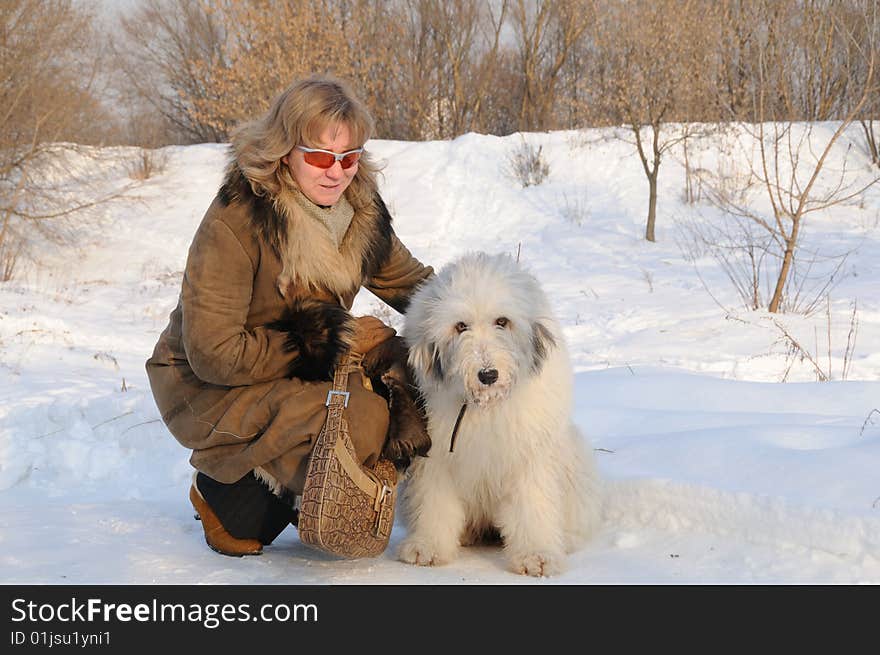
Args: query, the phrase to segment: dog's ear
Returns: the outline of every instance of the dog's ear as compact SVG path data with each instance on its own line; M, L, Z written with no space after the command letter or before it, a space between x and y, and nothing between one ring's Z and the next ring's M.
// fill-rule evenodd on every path
M409 363L412 368L422 372L428 377L432 377L439 381L443 379L443 369L439 349L435 343L429 342L421 342L410 347L409 352Z
M550 328L539 320L532 323L532 336L531 340L533 356L532 368L535 373L540 372L542 366L550 350L556 346L556 340Z

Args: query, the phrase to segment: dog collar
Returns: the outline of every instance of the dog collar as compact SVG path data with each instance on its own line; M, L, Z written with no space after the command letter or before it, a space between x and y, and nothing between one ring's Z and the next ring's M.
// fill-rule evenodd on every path
M449 453L453 452L455 442L459 428L467 407L467 403L464 403L460 410L454 426L451 439Z

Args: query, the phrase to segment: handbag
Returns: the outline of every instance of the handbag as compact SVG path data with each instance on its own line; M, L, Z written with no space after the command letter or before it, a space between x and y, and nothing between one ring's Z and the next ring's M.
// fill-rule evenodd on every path
M318 436L307 467L298 521L298 531L301 542L342 558L374 557L382 553L388 544L392 528L397 491L397 474L394 463L381 457L373 467L363 466L357 458L350 435L350 426L345 416L349 395L347 388L349 373L363 371L361 365L362 355L348 352L334 370L333 385L327 396L327 418Z

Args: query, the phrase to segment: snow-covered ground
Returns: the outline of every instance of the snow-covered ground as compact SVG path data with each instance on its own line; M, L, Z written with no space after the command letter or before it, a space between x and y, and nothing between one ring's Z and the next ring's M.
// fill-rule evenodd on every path
M437 267L470 249L514 253L543 283L565 328L576 370L576 420L591 441L605 484L604 527L591 544L570 556L567 573L547 580L521 577L508 572L500 549L487 546L465 549L458 561L440 568L416 568L394 558L405 527L396 525L389 550L376 560L336 561L302 547L292 526L259 558L227 559L208 550L186 496L191 472L187 452L165 430L151 396L143 366L177 299L189 241L222 178L226 150L220 144L166 148L167 169L141 185L134 200L105 205L99 218L82 227L77 248L47 248L41 263L0 286L0 583L472 584L637 583L880 583L880 184L861 198L807 217L803 245L827 257L849 253L829 302L810 317L745 310L719 264L704 251L693 261L682 253L680 223L719 221L719 211L704 203L683 203L684 169L675 156L661 165L657 244L643 240L648 186L633 147L602 131L496 136L469 134L449 142L372 141L368 148L387 164L381 186L401 238L421 260ZM551 172L541 185L522 188L506 174L507 157L524 139L541 148ZM735 176L745 170L744 154L723 154L716 139L690 152L699 167ZM833 381L819 383L809 361L790 356L779 325L795 337ZM875 174L856 143L847 163L847 174L866 182ZM357 298L355 313L378 313L400 328L401 321L365 292ZM846 353L854 302L859 326L851 358ZM842 170L846 141L829 159L829 170ZM118 186L128 181L108 164L103 172ZM760 188L748 200L761 209Z

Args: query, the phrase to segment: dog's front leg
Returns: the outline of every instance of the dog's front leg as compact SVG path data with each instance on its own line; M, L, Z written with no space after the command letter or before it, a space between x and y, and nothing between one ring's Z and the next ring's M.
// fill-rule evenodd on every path
M564 571L565 555L562 501L557 480L550 471L532 468L516 482L502 500L498 510L498 526L503 539L506 555L514 572L535 576L551 576Z
M442 462L429 459L418 459L413 465L411 479L407 482L403 496L403 505L407 520L408 533L399 550L399 557L402 561L423 566L444 564L453 560L457 555L466 518L465 509L451 476ZM444 454L437 454L438 461Z

